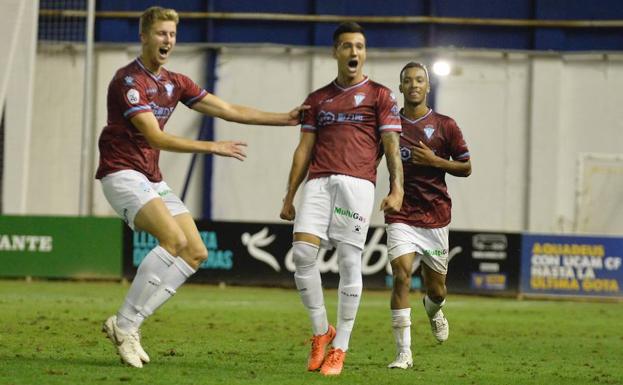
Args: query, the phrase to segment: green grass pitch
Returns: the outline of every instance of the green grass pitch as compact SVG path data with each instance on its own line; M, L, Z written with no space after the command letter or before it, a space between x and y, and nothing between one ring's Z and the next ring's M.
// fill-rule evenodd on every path
M394 344L390 324L389 291L365 291L342 375L332 379L305 370L310 330L307 316L295 290L188 285L143 325L143 344L153 361L141 370L123 366L110 343L100 331L102 321L118 308L128 286L109 282L46 282L0 281L0 384L147 384L151 385L210 384L488 384L623 384L623 307L621 303L520 300L449 295L445 311L450 324L450 339L442 345L435 343L422 307L419 292L412 295L412 339L415 365L411 370L390 370L385 367L394 357ZM329 289L325 294L331 323L335 320L336 292Z

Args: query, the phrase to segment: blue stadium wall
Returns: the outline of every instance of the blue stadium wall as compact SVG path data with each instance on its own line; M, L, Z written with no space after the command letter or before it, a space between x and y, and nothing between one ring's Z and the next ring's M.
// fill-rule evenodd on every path
M180 11L213 12L287 13L309 15L386 16L420 16L549 20L602 20L623 19L623 6L619 0L507 0L502 1L482 0L416 0L412 1L392 0L325 1L321 0L183 0L156 1L150 0L108 0L97 2L97 11L140 11L152 5L172 7ZM366 24L369 47L383 48L388 47L417 48L450 46L472 48L570 51L603 50L622 50L621 28L558 28L494 27L418 24ZM331 33L336 23L291 22L189 19L184 21L179 31L179 42L250 43L269 43L310 46L330 46ZM138 26L136 20L107 18L96 20L96 40L100 42L136 42ZM54 0L40 0L40 8L54 8Z

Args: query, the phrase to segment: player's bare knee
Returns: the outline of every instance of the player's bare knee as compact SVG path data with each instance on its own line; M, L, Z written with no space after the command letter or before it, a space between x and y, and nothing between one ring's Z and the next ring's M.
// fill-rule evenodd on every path
M399 269L394 269L393 273L394 277L394 286L402 288L406 287L410 287L411 279L411 274L408 272L402 269L398 268Z
M163 239L159 240L160 245L172 255L175 256L179 256L184 249L186 248L187 244L187 240L183 232L178 234L173 234Z
M430 299L436 303L440 303L443 302L446 296L447 292L445 285L441 286L433 286L427 290L427 294Z
M191 265L198 267L202 263L208 258L208 251L202 243L201 245L197 245L187 246L185 253L190 261Z

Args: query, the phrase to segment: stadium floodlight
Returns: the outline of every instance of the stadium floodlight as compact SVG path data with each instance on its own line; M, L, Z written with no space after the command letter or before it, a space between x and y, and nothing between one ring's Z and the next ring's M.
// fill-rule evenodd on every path
M436 61L435 61L432 67L433 73L438 76L447 76L451 73L452 67L450 63L448 61L444 60L438 60Z

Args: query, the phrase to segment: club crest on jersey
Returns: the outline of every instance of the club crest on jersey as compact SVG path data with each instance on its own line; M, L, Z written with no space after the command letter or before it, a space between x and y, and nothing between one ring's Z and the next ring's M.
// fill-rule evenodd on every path
M134 84L134 79L133 77L128 75L129 76L124 77L124 81L125 85L129 86L133 86Z
M427 125L424 127L424 131L427 137L427 139L430 139L432 136L435 130L435 128L431 125Z
M168 97L171 97L173 92L174 86L174 85L170 83L166 83L164 86L167 93Z
M130 104L136 104L139 102L140 98L139 91L133 88L129 90L128 90L126 94L127 99Z
M366 95L367 94L361 93L357 93L354 97L355 106L359 106L364 99L365 99Z
M400 108L399 109L398 105L394 104L394 105L391 109L391 113L395 116L399 116Z

